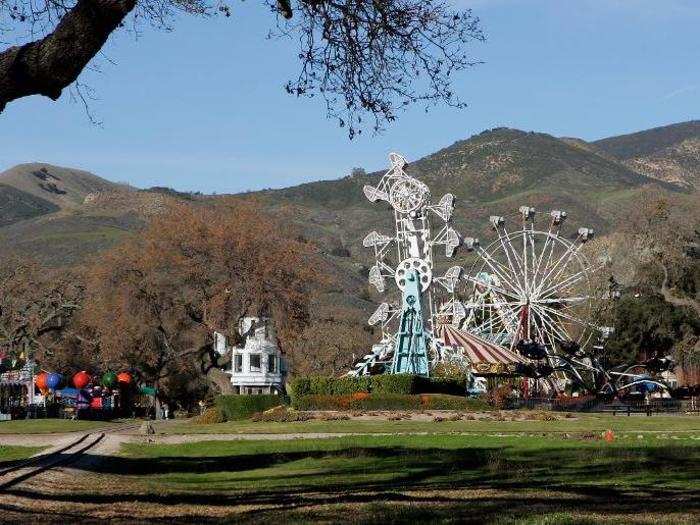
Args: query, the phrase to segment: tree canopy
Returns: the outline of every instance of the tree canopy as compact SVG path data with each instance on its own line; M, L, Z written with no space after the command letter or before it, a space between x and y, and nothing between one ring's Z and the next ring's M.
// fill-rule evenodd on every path
M320 97L325 101L328 116L347 128L351 138L368 124L374 131L396 119L399 109L414 103L442 103L457 107L464 106L452 88L452 74L478 63L467 51L468 43L485 39L478 19L468 10L455 10L444 0L262 0L272 11L272 34L289 38L298 45L299 73L285 83L286 92L299 97ZM207 17L218 15L235 18L232 9L220 0L0 0L0 41L15 40L16 44L0 51L0 112L13 100L32 95L41 95L57 100L66 88L74 83L115 31L140 29L144 24L163 29L170 29L178 13Z

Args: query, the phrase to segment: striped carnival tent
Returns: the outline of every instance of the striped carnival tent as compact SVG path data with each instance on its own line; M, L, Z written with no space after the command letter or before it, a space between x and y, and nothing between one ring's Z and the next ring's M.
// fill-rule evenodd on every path
M439 338L443 341L445 345L457 348L462 348L471 363L472 373L476 375L515 375L517 364L524 364L528 362L525 358L503 347L485 340L478 336L459 329L449 324L439 324L436 331Z

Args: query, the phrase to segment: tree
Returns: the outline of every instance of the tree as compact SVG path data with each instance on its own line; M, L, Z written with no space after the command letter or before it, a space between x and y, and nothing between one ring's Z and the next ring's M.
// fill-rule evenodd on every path
M292 373L300 376L317 374L322 375L339 375L351 370L356 361L370 350L375 341L371 331L366 329L366 322L364 328L356 324L333 320L318 320L310 323L288 351L288 356Z
M652 191L642 195L627 217L624 227L611 244L614 273L631 293L624 297L617 309L615 325L617 332L610 346L623 353L631 347L646 357L659 353L673 352L683 374L692 369L697 371L700 359L700 211L697 206L681 198L661 197Z
M84 291L80 274L76 271L63 271L44 268L34 262L12 257L5 257L0 263L0 353L13 359L37 357L42 360L50 360L60 344L60 338L68 330L81 303Z
M363 115L368 114L374 130L394 120L399 109L416 102L434 103L441 102L458 108L464 105L451 89L451 75L477 63L466 54L467 43L485 40L477 19L470 11L455 11L443 0L263 0L277 15L276 35L289 37L299 44L300 73L284 86L289 94L306 97L320 96L326 101L327 115L347 127L350 137L363 130ZM168 28L175 14L182 12L196 16L231 15L231 9L220 0L0 0L0 34L30 34L33 38L0 51L0 112L13 100L32 95L41 95L57 100L65 88L75 82L114 32L125 27L130 16L135 28L142 19L158 28Z
M115 367L132 367L138 370L146 381L167 385L176 375L191 374L193 366L220 392L230 392L230 379L220 368L230 365L230 356L219 356L214 349L214 331L225 333L232 339L236 336L238 322L244 315L271 316L282 346L290 344L308 322L308 290L318 279L313 262L314 254L308 245L299 242L281 226L259 212L253 204L230 199L213 206L174 204L163 215L156 217L142 233L105 253L94 267L87 281L87 307L83 313L83 322L95 332L103 360Z

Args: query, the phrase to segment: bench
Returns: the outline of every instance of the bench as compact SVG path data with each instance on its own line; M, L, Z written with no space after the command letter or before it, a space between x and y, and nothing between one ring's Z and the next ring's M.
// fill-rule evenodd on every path
M626 414L628 417L633 413L644 413L648 416L652 415L654 407L651 404L647 405L636 405L614 404L602 406L599 412L611 413L615 416L618 413Z

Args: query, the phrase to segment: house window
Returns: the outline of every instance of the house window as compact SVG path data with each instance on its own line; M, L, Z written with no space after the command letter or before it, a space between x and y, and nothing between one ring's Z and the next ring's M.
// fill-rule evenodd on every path
M276 364L278 359L274 356L269 356L268 359L268 373L275 373L277 368Z
M253 372L260 372L261 370L261 354L250 354L249 359L250 357L250 371Z
M241 354L234 354L234 372L238 373L242 373L243 369L243 355Z

